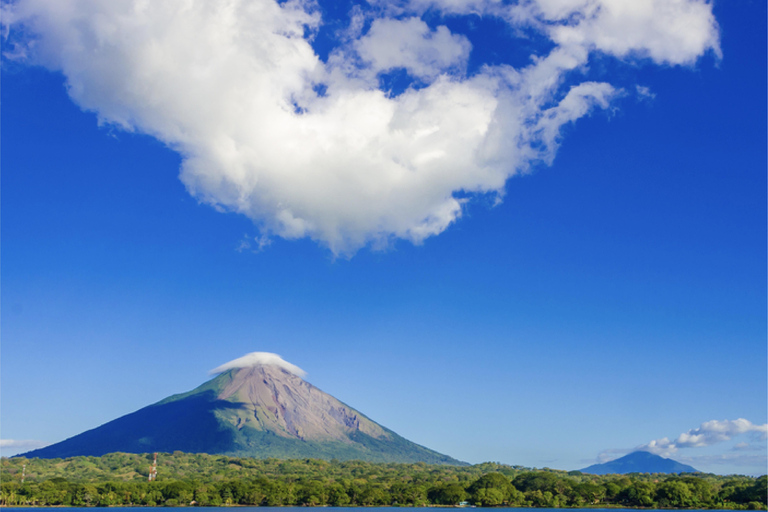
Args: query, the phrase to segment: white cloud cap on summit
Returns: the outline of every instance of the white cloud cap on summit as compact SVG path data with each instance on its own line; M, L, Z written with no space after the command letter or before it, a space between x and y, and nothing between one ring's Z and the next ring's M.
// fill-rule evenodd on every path
M293 374L303 378L307 373L297 366L286 361L276 354L267 352L253 352L226 363L210 371L209 374L219 374L231 369L252 367L266 365L277 366Z
M312 238L336 253L350 255L367 244L381 248L397 237L417 243L442 232L462 215L465 205L474 194L490 194L501 200L507 180L539 162L550 163L556 154L563 127L596 110L608 108L622 90L606 82L578 80L593 51L621 58L643 57L662 65L690 65L710 49L719 55L719 35L711 4L703 0L540 0L509 4L491 0L422 1L360 4L325 62L314 52L311 42L322 26L321 11L313 0L168 0L160 2L137 0L20 0L1 5L6 58L44 66L65 76L68 94L84 110L96 113L99 123L153 136L182 156L180 178L192 196L218 209L248 215L265 237ZM430 27L417 15L429 8L435 12L493 16L508 23L512 31L532 27L554 44L549 54L531 54L530 64L517 68L502 64L483 66L467 75L472 41L444 26ZM381 89L380 79L391 70L401 70L420 85L397 95ZM416 16L394 17L392 9Z

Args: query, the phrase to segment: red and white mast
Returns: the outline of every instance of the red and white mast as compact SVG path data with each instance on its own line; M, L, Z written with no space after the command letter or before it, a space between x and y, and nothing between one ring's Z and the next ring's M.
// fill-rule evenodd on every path
M157 452L155 452L153 462L150 468L149 474L148 481L151 481L156 480L157 476Z

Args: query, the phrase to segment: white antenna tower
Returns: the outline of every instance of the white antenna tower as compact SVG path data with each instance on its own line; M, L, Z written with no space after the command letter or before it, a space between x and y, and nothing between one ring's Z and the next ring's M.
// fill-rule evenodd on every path
M151 481L156 480L157 476L157 452L155 452L153 462L150 468L149 474L148 481Z

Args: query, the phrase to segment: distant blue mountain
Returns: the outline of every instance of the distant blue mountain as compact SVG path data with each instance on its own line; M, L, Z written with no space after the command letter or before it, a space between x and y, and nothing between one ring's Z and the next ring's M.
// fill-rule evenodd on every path
M580 470L581 472L599 475L612 474L645 473L691 473L699 471L694 468L666 458L643 451L637 451L617 459L601 464L596 464Z

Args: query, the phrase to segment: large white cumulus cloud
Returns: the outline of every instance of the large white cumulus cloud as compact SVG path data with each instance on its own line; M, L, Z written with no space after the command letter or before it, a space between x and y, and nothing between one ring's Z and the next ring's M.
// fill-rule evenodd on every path
M698 0L540 0L507 5L497 2L416 2L400 4L396 19L392 9L370 5L353 17L347 34L326 60L319 59L310 41L323 22L317 5L309 1L237 0L21 0L4 6L3 23L11 35L8 56L63 72L71 97L83 109L96 112L101 122L154 136L182 155L181 179L193 196L218 208L245 214L266 234L289 238L312 237L338 254L350 254L368 243L383 244L394 237L419 242L444 230L462 214L463 204L471 193L502 193L506 180L536 161L550 162L555 155L562 127L597 108L606 108L619 91L609 83L587 82L563 87L565 74L585 65L590 52L599 51L620 57L641 56L662 64L690 64L709 49L719 52L717 26L708 3ZM419 16L426 7L456 14L475 12L504 19L513 26L535 27L556 44L550 54L533 58L528 67L486 66L469 76L466 72L472 42L442 25L430 28ZM397 96L378 88L381 74L396 69L403 69L417 84Z

